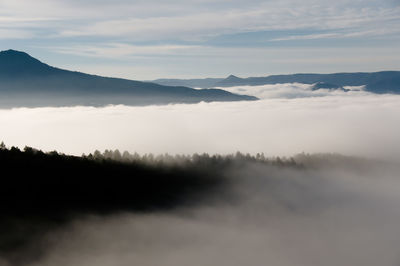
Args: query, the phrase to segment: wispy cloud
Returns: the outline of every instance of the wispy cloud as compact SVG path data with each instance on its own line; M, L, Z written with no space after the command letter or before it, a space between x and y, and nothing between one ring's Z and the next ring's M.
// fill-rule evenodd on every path
M33 37L35 35L31 32L26 30L12 29L1 29L0 27L0 39L28 39Z
M85 4L74 1L35 1L35 5L28 1L14 1L4 0L0 5L4 13L13 14L6 19L10 21L22 21L26 17L32 17L32 19L52 19L56 18L65 22L55 25L49 24L45 26L64 37L90 36L111 37L119 36L129 39L135 38L157 40L162 40L166 38L179 39L204 37L222 34L248 31L302 29L355 29L365 31L367 26L374 25L383 26L387 24L398 25L400 20L400 6L378 7L374 4L362 3L350 5L345 0L334 4L323 1L318 2L310 0L304 1L300 7L289 0L282 1L278 4L268 1L251 1L246 5L242 5L235 1L228 3L224 1L218 1L214 3L207 1L173 1L167 4L161 1L152 2L151 6L144 1L135 1L135 4L125 1L118 1L112 5L102 1L96 4L90 0Z
M106 20L95 22L83 27L68 29L60 32L61 36L73 37L78 36L123 36L129 40L131 37L156 40L168 38L183 39L199 37L204 38L221 34L235 33L251 31L307 29L322 30L347 29L346 34L333 33L308 35L302 38L337 37L344 38L356 35L360 32L369 34L380 31L372 31L367 28L373 25L378 29L387 24L399 25L400 17L400 8L388 9L381 9L365 8L360 10L356 8L341 10L339 8L315 7L308 9L277 8L267 5L261 5L256 8L252 7L242 10L223 10L191 14L168 16L161 16L141 18L127 18ZM297 38L288 37L284 40L293 40Z
M400 34L400 28L391 28L387 29L377 28L370 30L358 31L354 30L349 32L336 32L316 34L300 35L294 35L285 37L270 39L269 41L275 42L282 41L308 40L327 39L333 39L356 38L364 37L383 36L387 36L391 34Z
M109 43L104 45L96 46L90 46L74 45L67 47L50 47L50 49L60 53L70 54L82 56L96 57L107 58L120 58L129 56L162 55L166 55L175 54L191 49L198 48L201 46L187 45L133 45L121 43Z

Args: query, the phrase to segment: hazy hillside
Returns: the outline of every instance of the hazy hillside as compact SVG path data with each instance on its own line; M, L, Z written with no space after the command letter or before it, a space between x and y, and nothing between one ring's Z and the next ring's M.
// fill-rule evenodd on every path
M43 63L25 53L12 50L0 52L0 107L32 106L100 105L115 104L138 105L176 103L194 103L202 101L227 101L256 100L256 97L236 95L222 90L211 89L207 90L198 90L181 86L163 86L158 84L115 78L104 77L59 69Z
M181 83L193 87L207 88L216 87L225 87L249 85L253 86L260 85L286 83L302 83L306 84L323 83L331 85L331 88L339 88L345 86L360 86L365 85L366 90L375 93L400 93L400 71L381 71L383 72L363 73L345 73L323 74L303 74L281 75L274 75L263 77L256 77L242 78L232 75L224 79L208 79L200 80L196 79L190 80L155 80L154 82L161 84L176 85Z

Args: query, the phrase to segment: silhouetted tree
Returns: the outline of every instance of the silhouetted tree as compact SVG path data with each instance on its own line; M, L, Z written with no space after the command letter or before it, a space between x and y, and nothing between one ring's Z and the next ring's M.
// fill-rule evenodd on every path
M93 154L93 157L96 159L102 159L103 157L100 151L99 150L95 150Z
M119 162L122 158L122 156L119 150L117 148L113 153L112 158L114 160L118 160Z

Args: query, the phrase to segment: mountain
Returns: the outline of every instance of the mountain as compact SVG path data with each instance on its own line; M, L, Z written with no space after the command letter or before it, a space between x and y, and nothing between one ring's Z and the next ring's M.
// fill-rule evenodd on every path
M231 86L235 86L236 84L240 84L242 82L242 78L240 78L234 75L231 75L227 77L227 78L220 81L216 83L217 86L221 86L221 83L224 86L230 87Z
M227 101L256 100L256 97L235 94L219 89L204 89L198 90L182 86L165 86L153 83L116 78L103 77L65 70L50 66L32 57L26 53L13 50L0 51L0 107L33 106L56 106L89 105L98 106L112 104L140 105L178 103L196 103L202 101Z
M361 73L344 73L322 74L302 74L280 75L274 75L263 77L258 77L240 78L232 75L224 79L215 79L215 84L207 84L207 86L196 86L202 84L197 80L185 80L187 84L191 83L195 87L209 88L216 87L246 86L245 85L253 86L270 84L289 83L293 83L316 84L317 87L325 88L330 83L333 87L331 88L342 88L345 86L365 86L365 90L375 93L391 93L400 94L400 71L381 71L383 72ZM170 82L169 85L173 85L176 83Z

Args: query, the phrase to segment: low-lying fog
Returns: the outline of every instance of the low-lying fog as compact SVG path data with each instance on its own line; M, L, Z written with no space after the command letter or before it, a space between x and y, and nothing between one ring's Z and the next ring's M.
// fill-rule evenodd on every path
M264 152L268 156L290 156L297 153L335 152L350 155L358 155L370 157L390 156L392 158L400 156L400 95L378 95L360 91L352 91L348 92L323 90L313 91L309 89L310 85L298 84L280 84L254 87L241 87L246 93L255 95L264 99L254 102L222 102L139 107L113 106L101 108L87 107L47 108L0 110L1 139L9 146L14 145L22 148L26 145L42 149L46 151L55 150L66 153L79 155L97 150L118 149L141 153L168 153L172 154L181 153L232 153L237 151L252 153ZM238 91L238 86L227 90Z
M226 173L230 181L219 194L207 199L200 205L144 214L122 213L106 216L83 216L60 228L45 235L41 242L34 244L44 249L43 256L34 261L27 262L22 265L37 266L125 266L136 265L149 266L160 265L171 266L184 265L215 266L271 265L282 266L334 266L341 265L364 266L395 266L400 264L400 196L399 167L386 165L370 161L364 162L349 158L336 161L331 158L322 158L306 164L306 168L275 167L253 163L238 168L234 166Z
M366 95L370 93L363 91L365 86L346 86L341 89L334 90L332 89L322 89L314 90L313 88L315 84L289 83L285 83L283 84L271 84L255 86L245 86L223 87L216 87L219 89L226 90L230 92L238 94L251 95L256 97L260 99L283 98L297 98L314 97L347 95L347 96L356 94L357 95ZM344 91L344 90L351 91L350 93ZM330 86L327 84L328 88Z

